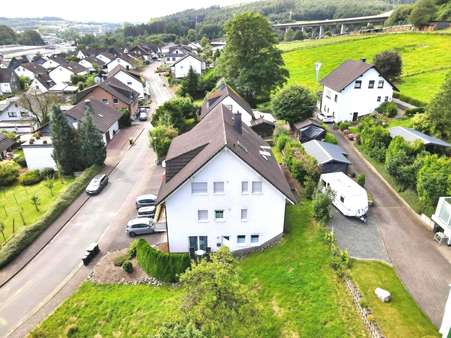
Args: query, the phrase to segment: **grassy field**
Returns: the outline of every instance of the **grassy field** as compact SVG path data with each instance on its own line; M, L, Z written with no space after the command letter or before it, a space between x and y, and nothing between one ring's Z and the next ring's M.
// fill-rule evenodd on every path
M311 207L308 203L289 207L286 214L287 234L281 243L261 253L254 254L240 261L243 278L254 290L258 290L259 302L262 306L262 317L255 320L262 323L260 337L365 337L366 333L349 297L330 266L329 247L323 242L321 229L311 221ZM142 286L110 286L85 283L77 293L68 300L35 331L36 336L55 337L66 335L69 330L73 330L76 337L92 337L98 334L104 337L139 337L150 336L164 319L177 315L177 308L184 291L179 289L150 287Z
M364 298L365 302L373 312L373 315L386 337L438 337L437 331L429 319L423 313L405 289L394 271L391 267L381 262L353 261L353 265L351 270L352 278L358 286ZM390 291L392 295L392 300L388 303L383 303L375 296L374 291L376 287L380 287Z
M40 218L50 207L58 197L68 186L74 180L71 178L66 178L62 181L58 179L54 179L53 195L46 186L44 181L32 186L23 186L19 184L10 187L0 188L0 218L5 227L5 236L8 240L13 234L13 218L15 221L15 232L18 232L24 226L32 224ZM31 199L34 195L38 196L40 203L37 211ZM3 245L3 237L1 237L1 242Z
M439 89L447 72L451 71L451 36L447 34L421 34L405 33L403 34L386 34L367 37L355 36L334 37L328 39L300 42L294 42L279 45L282 50L286 51L283 55L286 65L290 73L289 84L302 84L315 91L320 90L320 85L315 79L315 62L322 62L319 79L324 77L346 60L351 59L357 60L363 58L371 61L376 54L386 50L396 50L401 54L403 61L403 72L401 80L398 86L403 94L428 102Z

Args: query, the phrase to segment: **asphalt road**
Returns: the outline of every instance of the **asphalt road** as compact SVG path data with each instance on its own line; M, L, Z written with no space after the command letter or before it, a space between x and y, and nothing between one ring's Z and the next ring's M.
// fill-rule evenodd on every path
M100 195L89 199L60 232L29 264L4 286L0 290L0 336L5 337L34 313L47 303L58 290L65 285L80 268L81 256L88 245L93 242L99 242L101 250L109 250L125 247L130 240L126 234L124 225L135 213L134 199L137 195L147 192L156 192L159 186L161 168L156 167L155 163L156 159L154 152L149 148L147 134L149 124L147 123L144 131L110 175L110 183ZM155 64L146 69L144 76L150 85L154 103L153 107L169 99L173 95L163 84L163 80L154 73ZM159 235L152 235L151 241L157 242L163 239Z
M451 264L440 251L439 247L433 240L433 234L424 227L419 219L406 207L380 178L370 168L359 156L353 148L349 141L345 140L339 132L334 131L339 143L347 152L352 163L351 169L358 173L366 174L365 188L373 194L375 205L371 210L371 215L378 226L386 249L391 262L400 278L417 303L432 321L436 327L440 326L451 281Z

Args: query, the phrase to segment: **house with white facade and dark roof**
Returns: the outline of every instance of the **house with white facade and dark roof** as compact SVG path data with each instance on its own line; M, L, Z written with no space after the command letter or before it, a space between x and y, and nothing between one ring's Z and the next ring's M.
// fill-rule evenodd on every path
M32 115L30 111L24 108L20 103L18 97L13 97L0 101L0 130L12 132L16 132L17 134L21 134L30 133L34 131L36 127L36 122Z
M349 60L342 64L322 80L323 91L318 118L326 122L355 121L360 117L372 113L384 102L391 101L393 96L393 90L399 91L390 81L383 77L374 65L366 63L364 59L359 61Z
M281 237L283 233L286 202L295 203L295 198L281 168L273 157L270 146L259 137L252 129L242 122L240 113L233 113L224 104L219 104L190 131L175 138L172 142L165 161L165 175L157 197L157 223L165 223L167 228L169 252L215 251L222 246L227 246L233 251L243 251L264 246Z
M0 95L4 95L11 94L19 90L20 89L19 80L17 75L12 69L8 68L0 68Z
M24 63L20 65L14 70L16 74L20 77L26 77L30 80L33 80L37 75L42 74L47 74L48 70L41 65L40 65L36 63Z
M187 53L184 57L180 58L171 65L171 70L175 78L185 78L188 74L191 67L195 73L200 75L204 69L205 70L206 66L205 62L197 55L193 53Z

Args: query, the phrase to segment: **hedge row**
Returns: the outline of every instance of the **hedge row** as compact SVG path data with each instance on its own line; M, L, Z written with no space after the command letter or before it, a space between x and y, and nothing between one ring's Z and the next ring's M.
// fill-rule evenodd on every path
M99 166L92 166L84 171L55 202L51 208L44 214L42 218L33 224L24 228L23 230L14 237L4 246L0 250L0 268L4 267L15 258L29 245L44 231L63 213L84 190L92 178L103 168Z
M405 102L409 103L418 107L423 107L427 106L427 103L424 102L419 100L405 95L397 92L393 92L393 97L397 98Z
M143 270L149 275L156 278L161 281L168 282L176 282L179 275L185 271L192 264L188 254L180 253L165 253L153 248L143 239L139 239L136 246L136 252L138 263Z

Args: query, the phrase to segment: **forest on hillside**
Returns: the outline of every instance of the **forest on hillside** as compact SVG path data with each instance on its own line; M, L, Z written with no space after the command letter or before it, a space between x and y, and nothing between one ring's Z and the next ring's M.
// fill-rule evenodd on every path
M17 33L16 31L9 27L5 25L0 25L0 45L20 44L23 45L44 45L45 43L40 35L37 31L33 30L26 30L21 33Z

